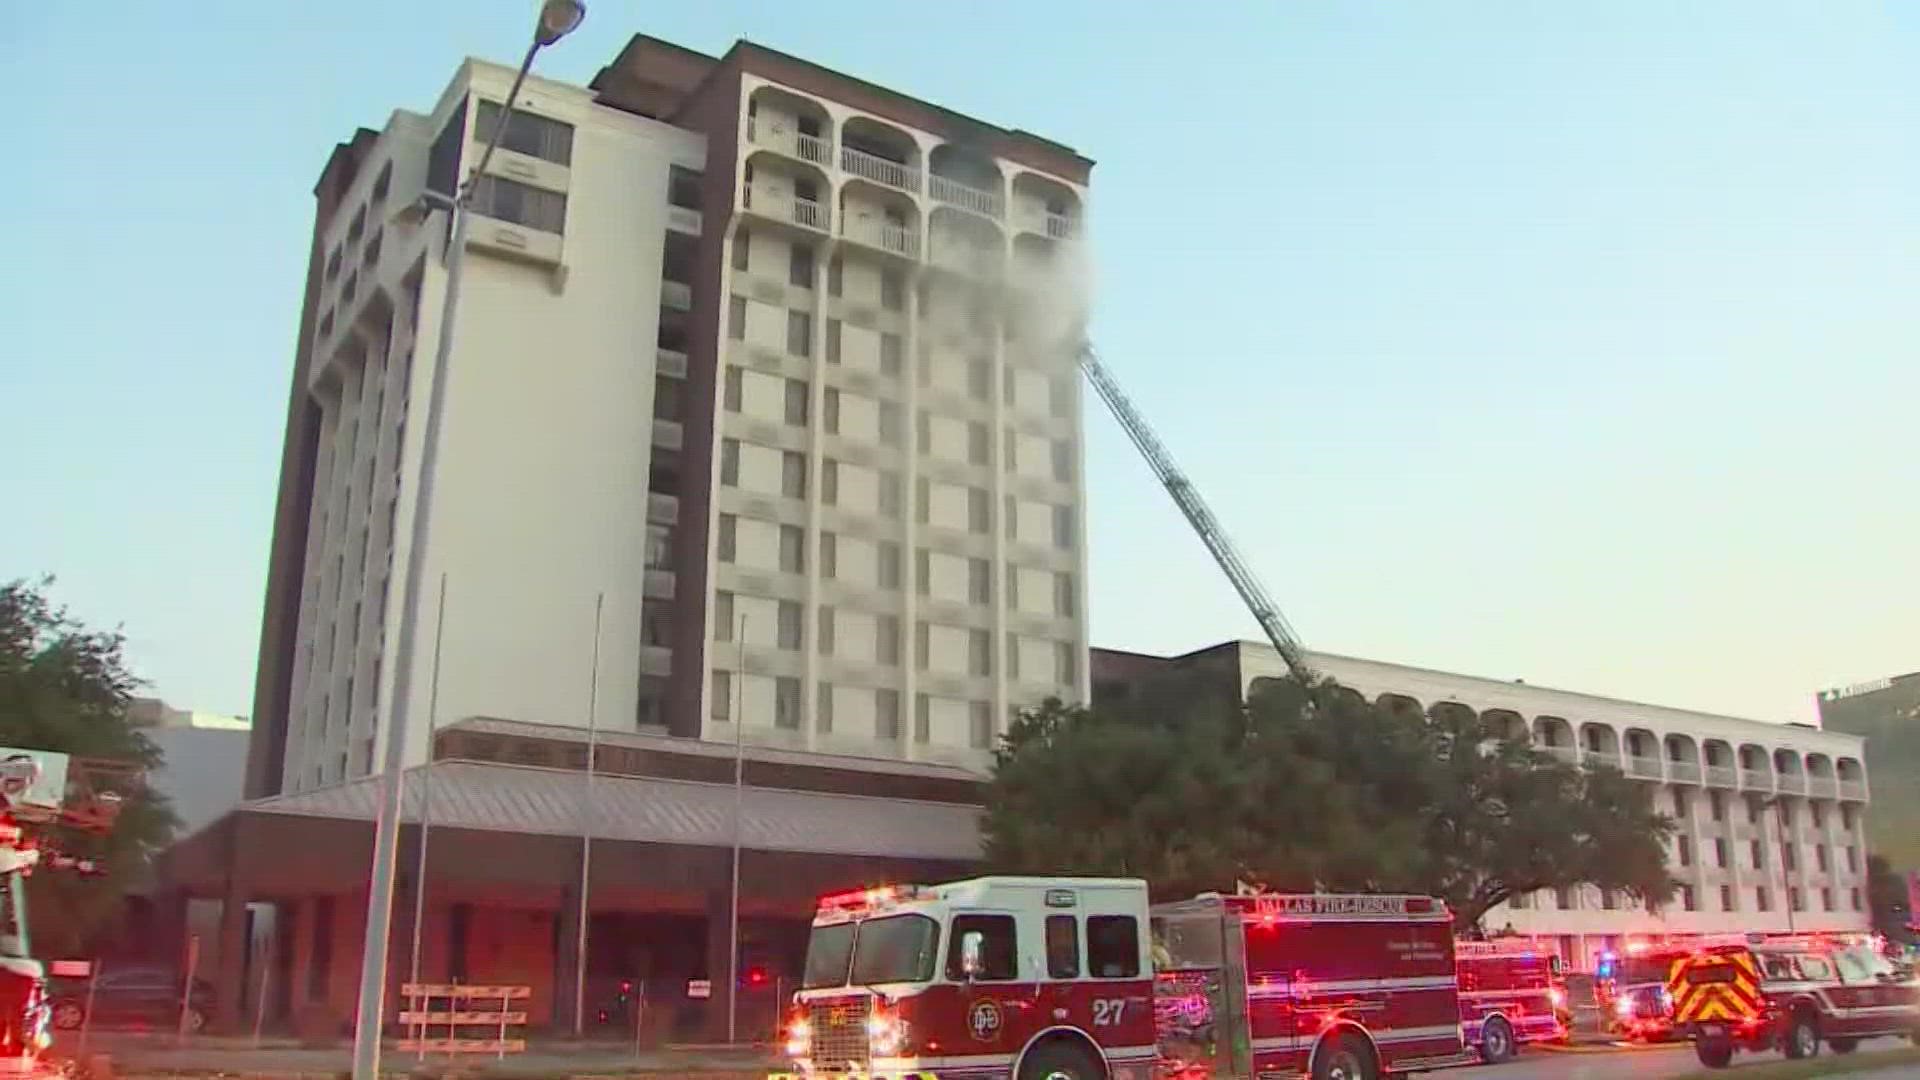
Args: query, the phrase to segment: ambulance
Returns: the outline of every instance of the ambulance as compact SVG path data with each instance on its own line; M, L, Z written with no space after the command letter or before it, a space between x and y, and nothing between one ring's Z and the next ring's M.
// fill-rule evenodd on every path
M1906 1036L1920 1044L1920 979L1896 969L1870 944L1842 936L1754 944L1749 947L1703 951L1675 963L1669 981L1676 1030L1694 1041L1698 1059L1710 1068L1727 1067L1737 1052L1778 1049L1789 1058L1812 1058L1824 1047L1840 1054L1854 1051L1862 1040L1882 1036Z
M934 886L890 886L824 897L814 917L803 976L784 1035L790 1068L776 1077L938 1077L942 1080L1141 1080L1188 1077L1311 1077L1315 1080L1363 1080L1474 1061L1464 1044L1449 910L1441 900L1423 896L1303 894L1206 895L1154 906L1141 880L1058 877L985 877Z

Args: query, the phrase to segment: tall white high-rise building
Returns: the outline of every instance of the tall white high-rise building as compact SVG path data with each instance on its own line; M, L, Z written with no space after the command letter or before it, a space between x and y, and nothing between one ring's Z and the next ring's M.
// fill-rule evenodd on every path
M428 113L401 111L337 148L323 173L289 414L260 659L249 794L325 787L374 772L394 682L404 572L422 573L408 764L427 759L430 726L478 716L904 760L983 768L1013 711L1051 695L1084 700L1087 656L1080 393L1072 358L1085 303L1076 268L1091 162L1060 144L977 120L743 41L717 60L641 35L586 87L532 78L507 110L512 70L468 60ZM422 211L423 190L452 191L505 116L506 135L478 188L451 361L426 551L408 549L445 278L447 214Z

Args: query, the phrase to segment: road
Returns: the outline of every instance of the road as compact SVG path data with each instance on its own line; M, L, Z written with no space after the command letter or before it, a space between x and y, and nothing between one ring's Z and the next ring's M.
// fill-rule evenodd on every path
M1681 1045L1663 1048L1584 1053L1529 1051L1513 1062L1502 1065L1450 1070L1430 1075L1448 1080L1663 1080L1699 1070L1700 1066L1690 1046ZM1735 1066L1724 1073L1730 1080L1738 1080L1742 1066L1780 1060L1778 1053L1738 1055ZM1896 1077L1913 1077L1912 1068L1845 1074L1858 1080L1892 1080ZM1909 1044L1903 1039L1878 1039L1862 1044L1861 1052L1896 1049Z

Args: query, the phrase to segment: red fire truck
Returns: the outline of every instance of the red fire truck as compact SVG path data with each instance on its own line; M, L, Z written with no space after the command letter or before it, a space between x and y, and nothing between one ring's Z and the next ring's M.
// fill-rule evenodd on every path
M1560 959L1556 951L1522 940L1455 943L1455 948L1464 1040L1489 1064L1509 1060L1524 1043L1563 1040L1568 1032L1559 1015L1566 998L1560 983Z
M897 886L826 897L819 906L786 1040L796 1077L921 1076L1023 1080L1146 1080L1150 1077L1312 1076L1318 1080L1374 1080L1387 1073L1465 1064L1449 911L1429 897L1366 895L1207 895L1150 908L1144 881L1056 877L988 877L930 887Z

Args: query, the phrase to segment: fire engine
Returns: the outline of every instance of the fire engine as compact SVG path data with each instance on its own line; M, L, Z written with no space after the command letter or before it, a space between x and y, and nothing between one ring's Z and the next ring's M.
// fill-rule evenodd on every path
M1560 983L1561 965L1559 954L1522 938L1508 941L1460 942L1455 945L1457 979L1464 1039L1487 1063L1500 1063L1513 1057L1524 1043L1563 1040L1568 1032L1560 1015L1566 996Z
M1312 1076L1318 1080L1374 1080L1387 1073L1465 1064L1449 910L1431 897L1384 895L1205 894L1182 902L1151 906L1141 880L1058 877L985 877L936 886L894 886L823 897L814 920L803 978L785 1034L794 1077L996 1077L1014 1080L1146 1080L1150 1077Z
M1669 982L1676 1030L1693 1039L1700 1062L1714 1069L1727 1066L1737 1051L1778 1048L1790 1059L1816 1056L1823 1044L1838 1053L1849 1053L1865 1038L1904 1034L1920 1044L1920 979L1899 972L1861 935L1815 936L1788 941L1704 950L1674 963Z

